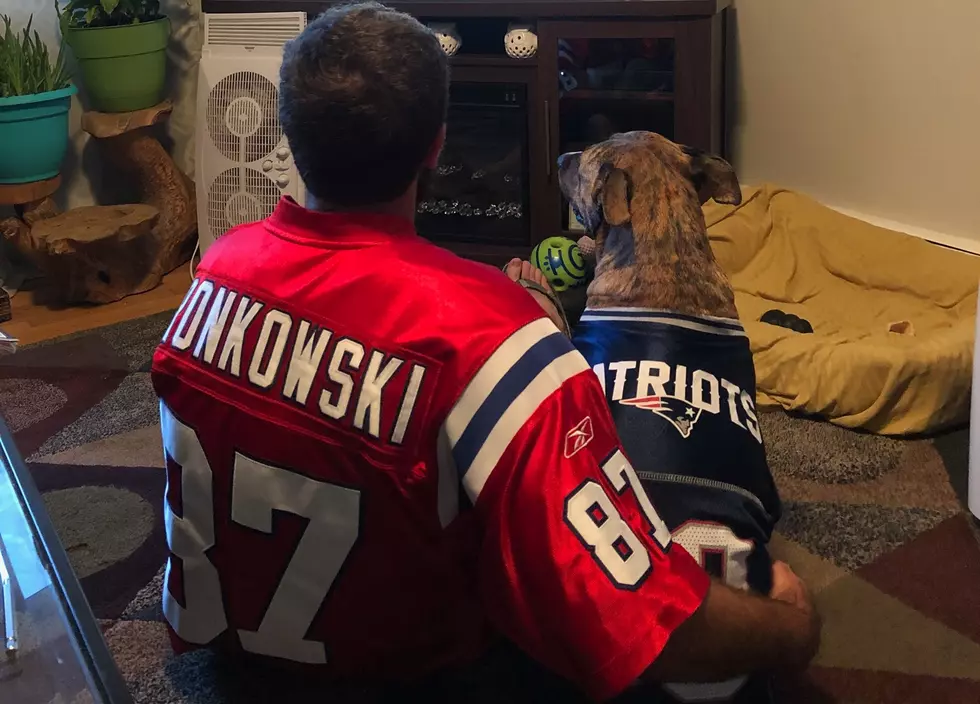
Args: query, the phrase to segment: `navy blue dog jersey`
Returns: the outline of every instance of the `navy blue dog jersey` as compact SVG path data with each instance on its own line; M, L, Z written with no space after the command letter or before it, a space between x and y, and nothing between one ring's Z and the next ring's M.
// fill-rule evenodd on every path
M755 407L755 374L747 336L738 320L689 316L661 310L630 308L586 309L575 331L574 342L602 382L624 449L675 541L698 559L707 571L732 586L768 594L771 587L771 559L766 548L782 508L766 459ZM736 701L764 702L767 683L760 677L750 682L736 681L714 685L674 685L667 688L680 702L737 696Z

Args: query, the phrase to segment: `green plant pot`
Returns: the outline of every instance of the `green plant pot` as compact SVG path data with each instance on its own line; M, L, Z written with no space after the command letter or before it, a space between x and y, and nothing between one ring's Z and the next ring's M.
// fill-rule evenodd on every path
M91 109L102 112L126 112L151 107L164 99L166 68L166 49L170 29L169 20L165 17L155 21L125 26L78 28L64 27L64 36L78 63Z
M0 98L0 184L28 183L52 178L58 174L68 143L68 119L72 95L78 91L74 84L65 88L38 94Z

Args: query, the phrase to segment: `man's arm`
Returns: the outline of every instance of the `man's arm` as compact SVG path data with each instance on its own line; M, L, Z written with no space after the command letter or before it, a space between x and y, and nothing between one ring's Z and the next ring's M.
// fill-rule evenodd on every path
M774 565L774 590L770 598L732 589L714 580L700 608L673 633L659 656L643 675L645 679L661 681L705 682L718 681L754 671L804 667L816 653L820 639L820 621L802 583L784 563Z
M707 573L678 545L671 545L669 533L655 510L656 495L647 496L621 447L601 386L586 361L548 320L538 318L512 333L475 372L443 424L445 446L439 473L457 474L481 521L483 533L479 562L481 595L486 613L497 629L546 666L576 682L597 700L614 696L650 669L650 676L667 680L715 679L806 660L810 640L795 607L711 585Z
M731 678L751 671L803 666L810 661L816 652L820 637L820 622L802 582L784 562L774 565L774 593L768 598L731 588L717 581L713 581L701 607L673 633L659 657L644 674L645 678L660 681L710 682ZM545 276L528 262L513 259L504 270L511 279L529 278L547 287ZM548 297L535 291L529 291L552 320L561 319Z

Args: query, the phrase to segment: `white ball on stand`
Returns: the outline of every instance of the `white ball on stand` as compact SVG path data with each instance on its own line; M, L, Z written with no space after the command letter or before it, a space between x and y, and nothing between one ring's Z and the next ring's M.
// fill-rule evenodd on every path
M441 47L447 56L453 56L458 52L462 45L462 39L458 32L455 23L434 23L427 26L438 36Z
M510 57L518 59L527 59L535 56L538 46L538 38L532 25L524 23L511 23L504 37L504 43L506 52Z

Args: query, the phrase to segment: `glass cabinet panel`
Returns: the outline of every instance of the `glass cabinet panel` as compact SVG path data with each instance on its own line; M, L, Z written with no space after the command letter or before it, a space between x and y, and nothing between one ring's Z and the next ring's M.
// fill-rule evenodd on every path
M637 130L655 131L669 138L674 137L675 42L672 37L648 38L627 37L579 38L564 38L559 34L556 42L558 77L556 116L553 122L557 130L557 154L581 150L618 132ZM561 199L561 230L581 231L566 202Z

